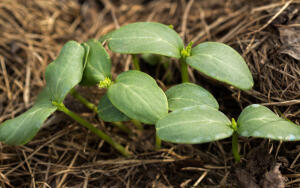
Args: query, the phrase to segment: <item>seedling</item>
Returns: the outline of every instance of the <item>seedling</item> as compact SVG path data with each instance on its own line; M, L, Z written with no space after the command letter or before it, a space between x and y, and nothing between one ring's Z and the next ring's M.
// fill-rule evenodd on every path
M194 47L192 47L192 43L189 43L185 48L181 38L173 29L168 26L159 23L149 22L138 22L136 23L126 25L106 35L99 40L102 42L107 41L109 49L115 52L126 54L156 54L179 59L181 63L181 73L183 82L188 82L189 78L187 65L189 65L205 75L209 77L234 86L240 89L245 90L251 89L253 85L253 79L251 73L242 57L232 48L222 43L212 42L207 42L201 43Z
M299 126L280 118L267 108L258 104L251 105L243 110L236 123L233 118L231 122L223 113L218 110L218 103L211 94L202 87L192 84L187 83L175 86L166 92L168 98L169 110L172 112L156 122L156 129L159 137L166 141L178 143L200 143L209 142L233 136L232 146L235 159L239 161L238 145L237 141L238 135L259 137L287 141L300 140L300 130ZM179 59L181 64L181 70L182 82L189 82L188 69L187 65L189 65L208 77L231 85L243 90L250 90L254 84L252 76L243 58L233 49L225 44L214 42L205 42L193 47L191 41L185 48L181 37L171 28L162 24L150 22L140 22L126 25L106 35L99 40L102 41L107 41L109 49L115 52L129 54L156 54Z
M103 132L65 107L63 101L68 92L89 108L97 113L102 120L112 122L121 127L120 122L131 120L137 125L141 122L147 124L155 124L157 130L156 147L160 147L160 137L164 140L177 143L198 143L209 142L233 136L233 150L235 158L239 160L237 136L252 136L282 140L300 140L300 128L291 122L281 119L265 107L258 105L251 105L242 112L236 124L234 119L230 121L223 113L218 110L219 105L214 97L203 88L191 83L185 83L172 87L164 93L153 78L145 73L135 70L124 72L118 75L115 81L111 79L111 62L109 56L99 41L91 40L82 44L72 41L66 43L57 59L46 68L46 86L38 97L34 106L23 114L12 120L5 121L0 127L0 141L15 145L24 144L31 140L41 127L43 122L56 110L63 112L110 144L121 153L126 156L131 155L124 147L114 141ZM180 60L181 64L182 82L188 82L188 64L206 76L234 86L243 90L251 89L253 85L253 78L243 58L232 48L222 43L210 42L202 43L193 48L191 43L185 47L179 35L171 28L162 24L149 22L139 22L122 27L101 38L100 42L107 41L110 49L115 52L133 54L156 54L175 58ZM78 94L74 88L77 84L90 86L98 84L99 88L107 88L107 92L101 99L97 107ZM139 66L136 55L134 56L135 68ZM128 131L124 126L123 130Z
M238 136L268 138L275 140L292 141L300 140L300 127L290 122L279 117L266 107L256 104L251 105L245 108L240 115L237 122L233 118L231 122L223 113L218 110L218 104L211 94L201 87L191 83L184 83L175 86L166 91L171 112L166 116L158 121L156 125L157 134L161 139L169 142L191 144L196 144L210 142L226 138L232 136L232 149L236 162L240 161L240 157L238 151Z
M79 123L87 128L111 145L125 156L129 156L129 153L119 144L113 141L110 137L100 130L96 128L91 124L66 108L63 103L64 98L71 90L74 95L74 90L71 89L81 82L84 84L91 84L98 79L103 79L110 74L110 62L106 55L102 55L105 51L99 42L92 40L81 45L74 41L71 41L65 44L57 59L46 68L46 87L39 95L33 107L26 112L14 119L5 121L0 127L0 140L6 144L15 145L25 144L33 138L41 127L43 122L55 111L58 110L62 111ZM106 64L99 66L94 70L93 65L99 65L99 57L102 61L106 61ZM88 74L92 71L98 71L97 74ZM99 77L94 77L96 75Z
M114 82L110 77L111 65L110 58L99 41L91 40L81 45L74 41L66 43L57 59L46 68L46 86L39 96L34 106L26 112L14 119L5 121L0 127L0 141L7 144L16 145L25 144L33 138L41 127L43 123L54 111L58 110L63 112L110 144L122 154L126 157L130 155L123 146L113 141L110 137L100 130L65 107L63 103L65 96L69 93L75 97L89 108L98 113L101 118L105 121L117 122L132 119L148 124L155 124L156 121L167 115L168 111L167 99L164 93L158 86L153 78L146 74L139 71L129 71L121 73ZM94 85L98 83L100 88L108 88L107 94L102 97L98 108L94 105L78 94L74 88L77 84L86 85Z

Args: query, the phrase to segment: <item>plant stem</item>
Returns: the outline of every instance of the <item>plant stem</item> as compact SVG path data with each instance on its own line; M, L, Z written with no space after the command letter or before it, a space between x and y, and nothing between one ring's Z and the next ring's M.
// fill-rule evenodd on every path
M54 103L52 104L58 107L58 111L59 110L63 112L70 117L83 126L87 128L92 132L108 143L114 148L120 152L120 153L126 157L130 157L130 153L121 145L112 140L113 139L106 134L92 125L92 124L82 118L67 108L66 109L65 105L62 103L51 102Z
M143 125L141 124L142 123L137 120L131 120L131 122L138 128L136 129L143 130L144 130Z
M98 114L98 110L97 106L87 100L87 99L82 96L73 88L70 92L70 94L83 104L88 108ZM129 128L120 122L112 122L112 124L116 126L121 130L126 133L131 134L131 131L128 129Z
M238 134L235 130L232 136L232 150L236 163L239 163L240 162L240 158L238 146Z
M187 82L189 82L188 67L186 63L186 58L181 58L180 61L181 67L181 71L182 83Z
M88 108L96 113L98 113L98 111L97 106L90 102L85 98L78 93L73 87L70 92L71 95L83 104Z
M134 65L134 67L135 69L140 71L140 67L139 60L137 56L138 55L133 54L132 57Z
M156 136L155 149L157 150L161 149L161 144L162 142L157 133L156 132Z
M122 131L128 134L129 135L133 134L132 133L132 131L126 126L120 122L112 122L113 125L117 127Z
M171 82L173 78L173 74L170 66L170 61L167 61L163 63L163 64L165 71L165 76L164 74L163 79L166 78L167 82L170 83Z

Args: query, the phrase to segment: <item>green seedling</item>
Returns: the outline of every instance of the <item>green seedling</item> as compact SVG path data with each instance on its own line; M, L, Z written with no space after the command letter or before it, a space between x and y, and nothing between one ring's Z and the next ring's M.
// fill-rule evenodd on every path
M110 144L126 157L130 155L124 147L114 141L106 134L65 107L63 101L67 94L70 93L75 96L78 96L73 88L80 83L88 85L91 85L105 79L108 76L110 76L110 68L111 64L109 58L104 49L98 41L94 40L91 40L81 45L75 41L71 41L65 44L56 60L47 67L45 75L46 79L46 86L39 95L33 107L24 113L13 119L6 121L0 125L0 141L12 145L18 145L25 144L33 138L41 127L43 123L54 111L58 110L63 112ZM80 100L88 106L95 109L95 107L84 99L79 97Z
M125 131L129 133L131 132L118 122L132 120L138 127L142 129L140 122L147 124L154 124L168 113L168 107L167 98L165 94L158 86L155 80L145 73L138 71L128 71L120 74L114 82L110 79L111 64L109 56L99 41L91 40L81 45L74 41L66 43L57 59L46 68L46 88L42 91L33 107L26 112L14 119L5 121L0 127L0 141L7 144L16 145L25 144L33 138L41 127L43 123L54 111L58 110L63 112L110 144L121 153L126 156L130 155L123 146L113 141L110 137L100 130L65 107L63 103L64 99L68 93L72 95L92 110L98 113L100 118L105 121L112 122ZM77 84L90 86L97 84L101 88L107 88L107 93L101 99L97 107L78 94L74 88Z
M253 85L253 78L243 58L232 48L222 43L212 42L205 42L193 47L191 42L185 48L182 40L178 34L171 28L169 26L153 22L136 22L138 23L129 24L109 33L100 39L100 42L107 41L109 49L115 52L126 54L156 54L179 59L181 63L182 82L188 82L189 78L187 65L189 65L205 75L209 77L234 86L240 89L245 90L251 89Z
M243 58L233 49L225 44L213 42L206 42L193 47L191 43L185 48L181 38L173 29L163 24L148 22L141 22L127 25L104 36L99 41L91 40L82 44L72 41L66 43L57 59L46 68L46 86L38 97L34 106L24 113L14 119L5 121L0 127L0 141L14 145L24 144L31 140L41 127L43 123L54 111L58 110L63 112L110 144L121 153L126 156L131 155L124 147L114 141L106 134L65 107L63 103L65 97L69 93L96 113L103 121L112 122L126 132L131 132L119 122L131 120L142 130L141 123L155 125L158 135L156 139L156 148L160 147L160 136L163 140L178 143L187 143L191 144L209 142L233 136L233 151L235 159L239 162L238 143L238 135L259 137L287 141L300 140L300 128L291 122L282 119L265 107L258 105L251 105L243 110L237 121L228 119L223 113L218 110L219 106L216 100L210 93L200 86L190 83L185 83L172 87L164 93L152 77L140 71L132 70L119 74L114 81L111 77L111 62L109 56L100 42L107 40L109 48L115 52L133 54L156 54L179 59L181 63L182 82L188 82L188 64L205 75L243 90L251 89L253 85L253 78ZM106 88L107 93L100 99L98 106L94 105L78 94L74 88L77 84L90 86L97 85L101 88ZM133 59L136 69L139 69L138 59L135 55Z
M158 121L156 125L157 134L162 140L175 143L196 144L210 142L226 138L232 136L232 149L236 162L240 161L240 157L238 151L238 136L267 138L275 140L290 141L295 141L300 140L300 127L290 122L279 117L266 107L256 104L251 105L245 108L240 115L236 123L233 118L231 122L222 112L218 110L218 105L212 95L207 91L201 87L190 83L184 83L175 86L166 91L171 112L166 116Z

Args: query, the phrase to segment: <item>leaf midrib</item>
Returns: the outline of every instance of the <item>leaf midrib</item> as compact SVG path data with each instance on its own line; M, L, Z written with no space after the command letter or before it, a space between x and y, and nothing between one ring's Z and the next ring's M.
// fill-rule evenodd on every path
M235 69L234 74L238 74L242 77L244 77L244 73L243 75L242 72L238 69L230 64L225 64L222 60L217 57L207 54L200 53L196 53L196 54L189 57L189 59L197 59L202 57L200 56L210 57L208 58L214 59L219 62L223 65L225 65L225 67L227 66L228 68L228 66L232 68L234 71ZM250 80L247 73L247 80L251 82L251 78Z
M160 38L152 37L148 37L136 36L134 37L114 37L109 40L111 41L115 40L130 39L152 39L152 41L150 42L154 43L152 42L157 42L161 41L165 43L173 48L177 49L179 54L179 48L174 45L166 40L162 39L164 38L158 37Z
M139 100L143 102L141 103L143 103L147 106L148 106L152 113L153 111L155 115L158 120L160 117L160 115L154 110L153 109L153 107L146 102L148 101L146 101L136 93L134 89L131 89L135 87L136 86L131 85L127 85L123 83L122 83L121 84L120 82L116 84L120 84L122 87L127 88L128 88L128 91L138 98L141 99ZM137 88L139 89L146 90L143 88L139 88L141 87ZM150 121L151 122L152 122L151 118Z
M157 130L159 130L172 127L180 124L191 123L191 124L196 123L200 123L198 124L203 123L208 123L206 124L216 123L223 123L220 121L214 121L206 119L204 120L195 120L189 121L191 120L185 121L177 121L176 123L170 124L167 126L162 127L158 127Z

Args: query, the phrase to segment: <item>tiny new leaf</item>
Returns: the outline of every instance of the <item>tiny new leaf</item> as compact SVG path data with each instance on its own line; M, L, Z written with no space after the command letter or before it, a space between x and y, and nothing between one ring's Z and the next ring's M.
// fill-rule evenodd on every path
M183 42L179 35L171 28L163 24L152 22L136 22L138 23L129 24L109 33L100 39L100 41L107 40L110 49L114 52L129 54L143 54L145 53L158 54L171 57L179 58L181 57L180 52L184 46Z
M82 45L74 41L70 41L65 44L60 53L58 57L55 61L48 65L45 75L47 86L52 100L58 103L62 102L71 89L81 81L83 72L85 49Z
M186 61L188 65L189 65L205 75L212 78L217 80L234 86L238 88L243 90L247 90L251 89L254 83L251 73L246 63L239 53L229 46L222 43L214 42L205 42L198 45L192 49L191 56L187 57Z
M167 99L163 91L158 86L155 80L151 77L145 73L139 71L131 70L133 71L122 72L117 78L114 84L109 87L108 92L108 97L113 105L119 110L129 117L129 118L137 120L147 124L155 124L157 120L167 115L168 111L168 106Z
M24 113L13 119L5 121L0 127L0 140L6 144L13 145L19 145L24 144L31 140L36 134L41 127L43 123L57 108L51 104L50 97L48 94L47 88L44 88L42 92L39 95L35 105Z
M251 136L255 137L268 138L276 140L293 141L300 140L300 127L293 123L289 121L283 119L279 117L269 109L263 105L254 104L245 108L240 115L237 122L238 126L238 130L239 135L247 137Z
M169 106L169 110L173 111L181 108L194 106L198 105L205 104L214 108L218 109L219 107L218 103L211 93L202 87L192 83L183 83L178 85L177 85L170 88L165 92L167 97Z
M187 107L176 110L170 113L156 123L156 130L159 137L163 140L176 143L194 144L201 143L209 142L229 137L232 135L233 131L230 120L221 112L214 108L207 105L199 105L197 106Z
M103 121L110 122L117 122L126 121L130 120L127 116L120 111L114 106L113 105L110 101L107 96L107 94L106 94L100 99L98 107L98 115Z
M111 77L111 62L110 58L108 54L99 41L95 40L89 40L88 42L84 44L89 47L89 52L87 56L87 63L83 73L83 77L81 83L83 85L95 85L106 78L107 77Z

